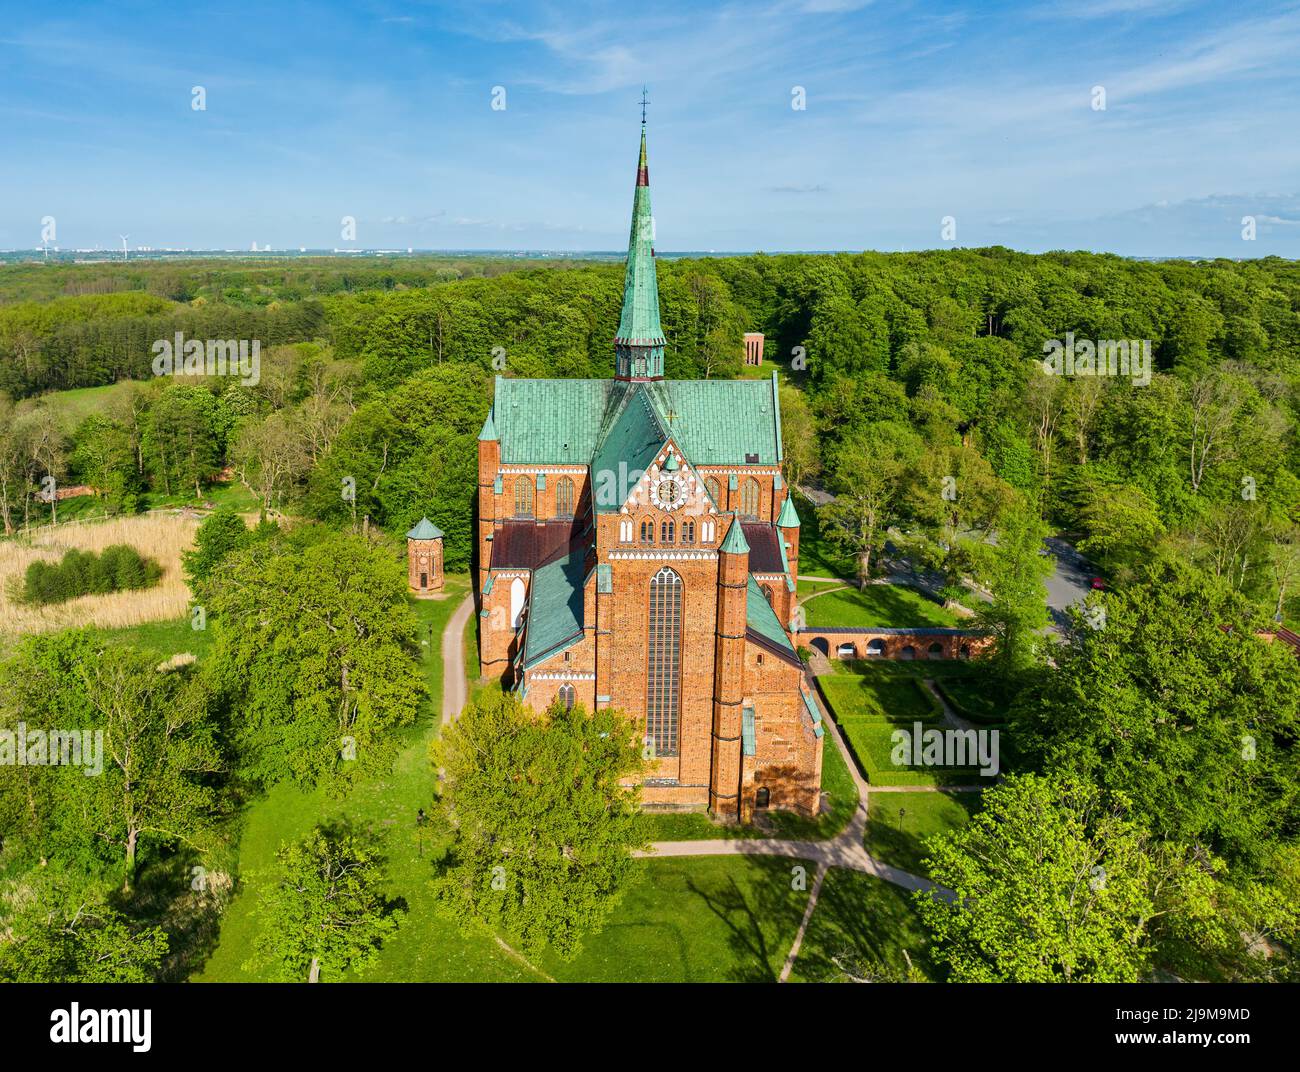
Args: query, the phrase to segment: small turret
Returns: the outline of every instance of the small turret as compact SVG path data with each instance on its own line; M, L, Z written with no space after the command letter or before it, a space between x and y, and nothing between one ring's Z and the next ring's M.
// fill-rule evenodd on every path
M427 518L423 517L417 525L407 532L408 550L408 584L412 593L419 598L427 598L441 591L444 583L443 562L443 545L444 533Z

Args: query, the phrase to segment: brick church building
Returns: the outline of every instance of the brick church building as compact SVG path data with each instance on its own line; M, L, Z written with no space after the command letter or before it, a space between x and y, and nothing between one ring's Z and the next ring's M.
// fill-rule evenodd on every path
M795 609L800 523L783 476L778 381L675 381L662 378L666 339L661 330L643 119L620 325L614 343L616 371L613 380L496 378L494 402L479 438L477 557L481 671L514 689L540 711L555 701L621 709L641 725L653 767L642 792L647 806L707 809L719 819L749 821L755 810L770 807L815 814L819 806L824 727L787 629Z

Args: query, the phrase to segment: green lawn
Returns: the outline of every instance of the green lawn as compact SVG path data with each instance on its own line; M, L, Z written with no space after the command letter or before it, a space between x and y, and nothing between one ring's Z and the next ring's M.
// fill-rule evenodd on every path
M600 934L585 940L582 952L568 964L549 954L540 958L540 967L560 981L636 981L641 982L776 981L803 914L813 879L813 866L790 859L736 856L647 860L638 865L638 874ZM806 868L806 890L792 890L794 867Z
M870 796L868 821L865 838L865 846L873 856L881 861L917 874L928 874L922 863L926 854L924 838L961 829L982 806L982 794L973 792L959 793L926 792L922 793L878 793Z
M972 676L956 676L937 681L937 687L957 714L971 721L987 725L1000 724L1006 720L1007 702L998 696L987 677Z
M59 417L59 422L68 433L74 432L81 421L92 414L106 412L116 398L124 395L130 387L130 381L121 381L110 385L82 388L53 392L42 396L42 401Z
M792 981L832 982L844 978L835 960L853 967L860 962L874 963L902 976L907 970L906 954L927 979L937 980L937 972L929 958L927 937L909 892L863 873L833 868L826 878L791 976Z
M863 591L851 586L828 592L829 584L802 580L798 583L798 595L808 628L933 627L960 627L964 622L957 615L911 588L899 585L869 585ZM817 590L824 593L810 598Z
M857 788L843 759L830 737L826 736L824 740L822 779L822 790L828 794L827 809L814 820L789 812L775 811L769 814L772 830L713 823L706 813L694 812L650 813L651 841L658 841L778 837L808 840L829 839L839 833L848 823L858 806Z
M194 630L189 617L165 621L151 622L128 628L99 630L102 636L137 649L153 651L164 659L179 653L188 652L201 660L211 647L211 633L207 630Z
M964 664L933 662L861 662L832 664L832 673L818 677L818 684L847 742L867 780L878 785L916 785L935 786L977 783L982 781L976 768L902 767L892 763L894 744L891 735L898 728L906 729L919 720L928 728L941 726L939 702L921 686L921 677L947 675L969 669Z
M819 676L818 682L840 725L855 721L909 723L916 721L931 722L940 719L943 711L938 701L923 685L918 674L897 668L912 665L892 662L832 664L833 672Z

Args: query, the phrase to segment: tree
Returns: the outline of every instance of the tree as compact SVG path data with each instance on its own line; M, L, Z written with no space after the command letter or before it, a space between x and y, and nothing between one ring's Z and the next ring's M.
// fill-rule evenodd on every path
M1300 727L1300 667L1291 648L1262 641L1255 631L1264 624L1248 601L1218 580L1182 562L1170 559L1148 567L1128 587L1093 599L1092 607L1073 613L1068 641L1055 652L1056 670L1045 672L1037 687L1024 690L1011 711L1012 726L1022 753L1045 768L1071 772L1127 797L1139 821L1160 838L1180 844L1199 844L1248 872L1300 821L1300 786L1296 779L1296 740Z
M67 790L86 798L86 822L97 838L117 847L123 855L124 889L130 890L135 880L138 853L142 842L197 844L196 837L208 826L216 804L210 780L224 768L206 709L207 699L201 682L189 676L187 669L159 670L154 656L111 646L98 658L81 667L86 694L103 730L104 771L101 777L85 779L91 787Z
M168 952L169 940L162 927L134 924L107 903L102 891L76 881L59 868L36 868L21 877L18 895L7 899L16 904L3 921L9 934L0 943L0 981L40 983L135 983L155 981L161 962Z
M202 484L215 474L220 465L221 447L217 426L217 403L206 387L174 383L164 390L150 412L142 443L143 454L150 460L156 481L167 495L178 494L192 485L196 498L202 497Z
M187 582L197 597L201 588L209 579L218 565L234 552L248 545L253 540L253 534L238 513L229 507L222 507L210 514L199 526L195 533L195 549L182 552L182 560Z
M1143 490L1137 486L1094 483L1085 491L1085 501L1080 512L1080 519L1089 533L1078 545L1081 550L1114 568L1132 566L1149 554L1165 531L1155 504Z
M1124 800L1078 778L1013 777L984 793L984 809L962 830L929 841L929 871L937 885L954 892L951 902L929 890L914 894L923 921L932 933L934 959L949 966L953 982L1134 982L1146 976L1161 935L1181 920L1212 921L1213 865L1157 845L1131 817Z
M882 548L887 529L897 518L904 488L913 462L921 450L919 438L905 427L882 421L842 442L834 454L832 485L837 494L835 500L820 508L818 516L828 539L853 554L857 562L859 586L865 588L869 580L873 556Z
M452 834L450 849L434 888L442 904L464 923L476 920L500 929L530 953L549 945L567 959L577 954L583 934L600 930L632 870L631 851L645 846L645 828L635 783L642 771L641 747L631 720L612 708L589 714L580 703L568 710L558 701L542 716L531 711L513 694L488 694L473 702L437 745L435 757L445 770L439 813Z
M372 964L384 942L396 932L406 909L384 898L383 857L375 840L344 823L318 825L302 841L282 846L277 855L278 869L253 912L262 926L248 968L270 966L279 980L319 982L323 976L338 977L349 971L360 974Z
M784 467L786 479L792 487L798 487L806 477L814 475L820 468L817 434L812 414L803 392L788 385L782 385L779 390Z
M992 601L981 608L976 618L977 626L988 631L993 637L992 661L1005 682L1036 662L1040 645L1039 632L1049 624L1045 579L1053 571L1053 559L1043 553L1043 539L1047 531L1034 511L1023 505L1005 514L996 545L985 556L984 576L992 592Z
M246 774L264 784L291 778L304 785L323 783L341 793L356 775L386 770L394 752L393 729L412 723L426 688L416 660L415 622L408 604L405 569L392 543L363 536L308 529L292 536L276 536L229 555L206 582L210 626L216 631L211 677L240 715L235 735Z

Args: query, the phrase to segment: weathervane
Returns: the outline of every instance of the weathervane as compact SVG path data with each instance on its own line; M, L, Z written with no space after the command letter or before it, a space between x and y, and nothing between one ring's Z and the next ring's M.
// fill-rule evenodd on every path
M642 117L642 124L645 125L646 121L646 106L648 103L646 87L643 84L643 93L640 101Z

